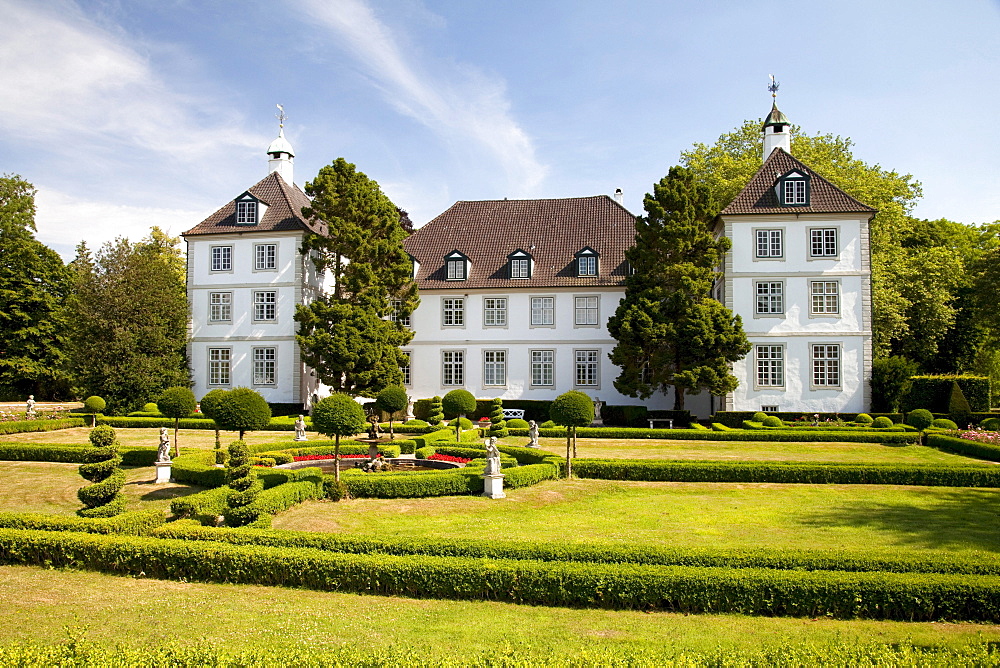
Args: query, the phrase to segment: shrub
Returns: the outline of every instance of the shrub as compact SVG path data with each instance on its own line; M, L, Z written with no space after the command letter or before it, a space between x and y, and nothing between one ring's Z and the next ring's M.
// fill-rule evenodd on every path
M939 419L934 419L931 426L935 428L951 430L957 430L958 426L955 422L949 419L943 418L937 418Z
M880 416L874 419L872 426L879 429L886 428L891 428L893 425L892 421L888 418L884 416Z
M517 418L506 420L506 425L508 429L529 429L530 425L528 421Z
M243 440L245 432L263 429L268 426L271 418L271 411L269 405L259 393L251 389L243 387L238 387L225 393L221 398L213 416L213 421L222 429L239 432L239 441Z
M504 438L509 435L506 421L503 414L503 403L501 398L495 398L492 402L492 410L490 416L490 425L488 433L489 437Z
M26 420L7 422L0 422L0 435L9 434L52 431L69 428L86 426L83 418L68 418L66 419L40 420Z
M752 418L749 418L755 422L762 423L769 417L766 413L758 411L753 414Z
M375 406L380 410L388 414L389 418L389 424L390 438L394 440L393 423L393 415L398 412L406 409L409 400L406 392L404 388L400 386L389 386L380 391L376 397Z
M873 410L877 412L894 412L900 410L901 401L910 389L911 379L918 371L917 364L903 357L896 356L884 359L876 359L872 365L872 374L869 382Z
M856 416L854 422L861 424L872 424L874 420L871 416L865 413L861 413Z
M108 518L86 518L67 516L59 516L37 513L0 513L0 528L8 528L47 531L67 531L91 533L109 533L135 535L146 535L164 524L165 520L163 513L157 510L148 511L130 511Z
M96 427L96 414L101 413L106 409L106 403L104 399L95 395L87 398L84 402L84 410L93 416L93 420L92 424Z
M157 400L157 405L164 416L174 419L174 457L179 455L178 439L179 423L180 418L186 418L197 408L197 402L192 391L188 388L179 386L166 389Z
M250 506L264 488L262 484L256 477L250 459L250 452L246 444L242 441L235 441L229 445L229 461L227 467L227 479L230 489L226 498L226 507L224 514L227 523L231 526L241 526L249 524L258 519L259 514Z
M156 403L150 402L143 405L142 411L148 413L155 413L159 414L160 412L158 407Z
M435 396L431 401L427 422L432 426L438 426L444 421L444 412L442 402L442 398L439 396Z
M567 448L566 459L566 478L572 477L571 452L571 441L572 443L572 454L575 455L576 449L576 432L578 427L583 427L591 424L594 419L594 405L589 396L579 391L569 391L556 398L550 409L550 417L556 423L566 427Z
M775 416L766 416L762 421L763 426L768 427L784 427L785 425L783 421L779 418Z
M903 399L903 408L908 411L917 408L926 408L933 412L948 412L953 382L958 384L972 411L988 411L990 402L990 379L986 377L963 375L939 375L937 376L914 376L911 380L911 388Z
M930 411L925 409L916 409L909 412L906 417L906 424L914 427L919 430L925 429L931 425L934 418Z
M314 406L312 418L313 424L317 431L335 440L335 455L339 460L340 437L345 436L350 436L364 430L365 414L361 406L351 397L342 393L336 393L321 400ZM335 477L339 482L340 476L339 466L335 471Z
M448 392L441 401L444 412L446 416L463 418L467 415L471 415L475 413L477 405L475 398L470 392L464 389L456 389ZM468 428L462 425L460 421L456 422L453 421L455 425L455 437L458 441L460 437L460 429L466 429L471 428L471 420Z
M92 483L78 490L78 497L85 507L76 513L82 517L95 518L111 517L125 512L126 500L121 491L125 483L126 477L121 467L122 459L118 452L119 446L114 429L108 426L102 425L93 429L90 434L90 441L93 447L86 449L83 454L84 463L80 465L79 472L81 476Z
M540 429L553 429L558 428L556 424L552 419L542 422L539 426Z
M199 405L201 411L204 416L214 420L218 413L218 409L221 402L227 391L222 389L214 389L203 396ZM216 464L225 464L225 458L221 450L220 431L218 424L214 424L215 438Z
M402 426L413 427L425 427L430 426L428 422L414 418L407 421Z
M991 417L983 420L980 424L981 428L991 431L1000 431L1000 417Z

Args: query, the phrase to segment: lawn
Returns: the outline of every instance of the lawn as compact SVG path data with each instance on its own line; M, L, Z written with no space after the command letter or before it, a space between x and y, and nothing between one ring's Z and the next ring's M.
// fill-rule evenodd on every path
M41 432L0 435L0 442L39 443L58 445L87 445L90 427L80 427L47 432ZM159 430L154 428L114 428L119 441L124 446L138 446L157 447L159 442ZM208 429L180 429L177 437L181 448L211 449L215 447L215 431ZM294 442L294 432L286 431L257 431L246 433L244 441L253 444L274 444L281 447L302 447L301 443ZM239 438L238 432L221 431L220 438L223 448ZM308 431L309 440L315 445L327 442L326 437ZM170 439L173 444L173 429L169 429Z

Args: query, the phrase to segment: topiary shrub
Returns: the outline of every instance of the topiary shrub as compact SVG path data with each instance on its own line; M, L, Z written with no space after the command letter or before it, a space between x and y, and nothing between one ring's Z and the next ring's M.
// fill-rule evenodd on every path
M566 477L571 478L571 444L573 457L576 452L576 428L590 425L594 419L594 407L593 402L588 395L578 391L569 391L557 397L550 408L550 417L556 423L567 427Z
M427 421L429 425L436 426L441 424L444 419L444 413L442 403L442 398L439 396L435 396L431 401L430 408Z
M768 417L766 413L758 411L753 414L751 421L762 423Z
M174 430L174 457L179 456L178 435L180 418L186 417L192 413L198 405L193 393L189 388L177 386L165 389L156 402L160 411L164 416L175 419Z
M201 411L206 417L211 418L214 422L217 415L218 408L227 391L222 389L214 389L203 396L199 405ZM221 448L219 423L215 423L215 450L216 464L225 464L226 460L226 453Z
M952 383L951 392L949 400L949 412L956 421L964 425L968 425L970 413L972 412L970 405L957 381Z
M859 424L873 424L873 418L869 415L865 413L860 413L855 417L855 422Z
M1000 431L1000 418L996 417L985 418L980 424L980 427L986 430L993 431Z
M409 420L404 423L404 426L415 427L425 427L430 426L428 422L414 418Z
M477 406L475 398L470 392L464 389L456 389L448 392L441 401L443 409L446 415L451 415L463 418L469 414L474 414ZM460 429L471 428L471 422L467 428L459 422L454 422L456 433L456 441L460 441Z
M119 454L119 445L114 429L106 424L92 429L90 436L91 447L83 453L84 462L78 469L81 476L92 483L78 490L78 497L85 507L76 512L79 516L92 518L113 517L126 511L126 500L121 491L126 481L125 473L121 468L122 459Z
M490 425L488 433L490 437L503 438L509 435L509 431L507 427L507 423L503 414L503 404L501 398L495 398L492 402L492 408L490 416Z
M212 418L222 429L239 432L239 440L243 440L245 432L259 430L268 426L271 418L271 409L262 396L254 390L244 387L238 387L225 393L218 405Z
M541 429L549 429L557 427L556 423L550 419L540 424L539 427Z
M380 391L376 396L375 405L378 409L389 414L390 439L394 441L393 422L393 415L399 411L406 409L409 400L406 392L404 388L400 386L389 386Z
M956 430L958 429L958 425L953 421L949 419L943 418L937 418L939 419L934 419L931 426L935 428L943 429Z
M96 414L103 412L106 408L106 403L104 399L95 395L87 398L84 402L84 410L92 415L92 426L96 427Z
M781 427L785 426L783 422L779 417L775 416L767 416L761 421L763 426L772 427Z
M318 432L335 439L335 458L339 463L340 455L340 436L351 436L364 430L365 422L365 413L361 406L351 397L342 393L336 393L319 401L313 408L312 419L313 425ZM338 464L334 473L336 482L340 482L340 472Z
M875 412L898 412L902 401L910 389L911 379L918 371L918 364L899 356L874 360L872 367L872 373L870 381L872 409Z
M506 421L506 425L508 429L529 429L530 425L528 421L522 419L514 418Z
M880 416L874 419L872 426L875 428L890 428L894 425L890 418L884 416Z
M263 489L263 485L253 470L250 452L245 442L241 440L230 444L228 448L229 460L227 468L227 481L231 490L227 496L227 507L223 514L228 526L243 526L251 523L259 519L259 514L251 505Z
M159 409L156 403L150 402L143 405L143 412L152 413L158 413Z
M925 429L931 425L934 419L932 414L929 410L923 409L916 409L909 412L906 417L906 423L920 430Z

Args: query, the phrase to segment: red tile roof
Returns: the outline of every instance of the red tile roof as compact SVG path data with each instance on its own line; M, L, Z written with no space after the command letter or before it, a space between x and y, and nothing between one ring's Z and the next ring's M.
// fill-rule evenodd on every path
M825 179L782 149L778 148L774 150L762 166L736 198L719 215L794 213L876 213L875 209L858 201ZM785 207L780 204L774 189L777 179L792 170L798 170L810 175L810 206Z
M568 286L610 286L623 285L626 274L624 251L633 244L635 216L607 195L560 199L460 201L416 231L404 241L405 248L420 264L417 280L420 289L504 288L534 288ZM447 281L444 256L456 249L467 256L471 264L470 276L464 281ZM510 279L508 272L508 255L519 249L531 254L534 262L531 279ZM574 253L588 246L599 252L599 275L595 277L577 277Z
M248 192L265 204L267 208L261 221L256 225L237 225L235 219L236 207L234 198L213 214L200 223L183 234L185 236L220 234L230 234L236 232L263 232L296 230L311 231L322 234L326 228L321 224L310 221L302 215L301 209L310 205L310 200L297 186L287 184L277 172L273 172L249 189Z

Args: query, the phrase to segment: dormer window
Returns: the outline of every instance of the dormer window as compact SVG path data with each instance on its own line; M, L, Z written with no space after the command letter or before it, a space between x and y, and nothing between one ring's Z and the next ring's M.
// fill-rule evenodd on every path
M525 251L519 249L507 256L509 263L509 277L512 279L527 279L531 278L532 262L532 256Z
M249 193L245 193L236 199L236 225L257 225L264 209L259 200Z
M793 170L779 178L775 188L778 198L783 206L808 206L810 201L810 176L798 170Z
M468 276L469 262L468 257L457 250L455 250L445 256L447 280L453 281L466 280Z
M576 253L577 277L597 277L599 272L598 263L599 253L590 247L586 247Z
M407 252L407 256L411 263L411 278L415 280L417 276L419 269L420 264L414 256L408 253Z

